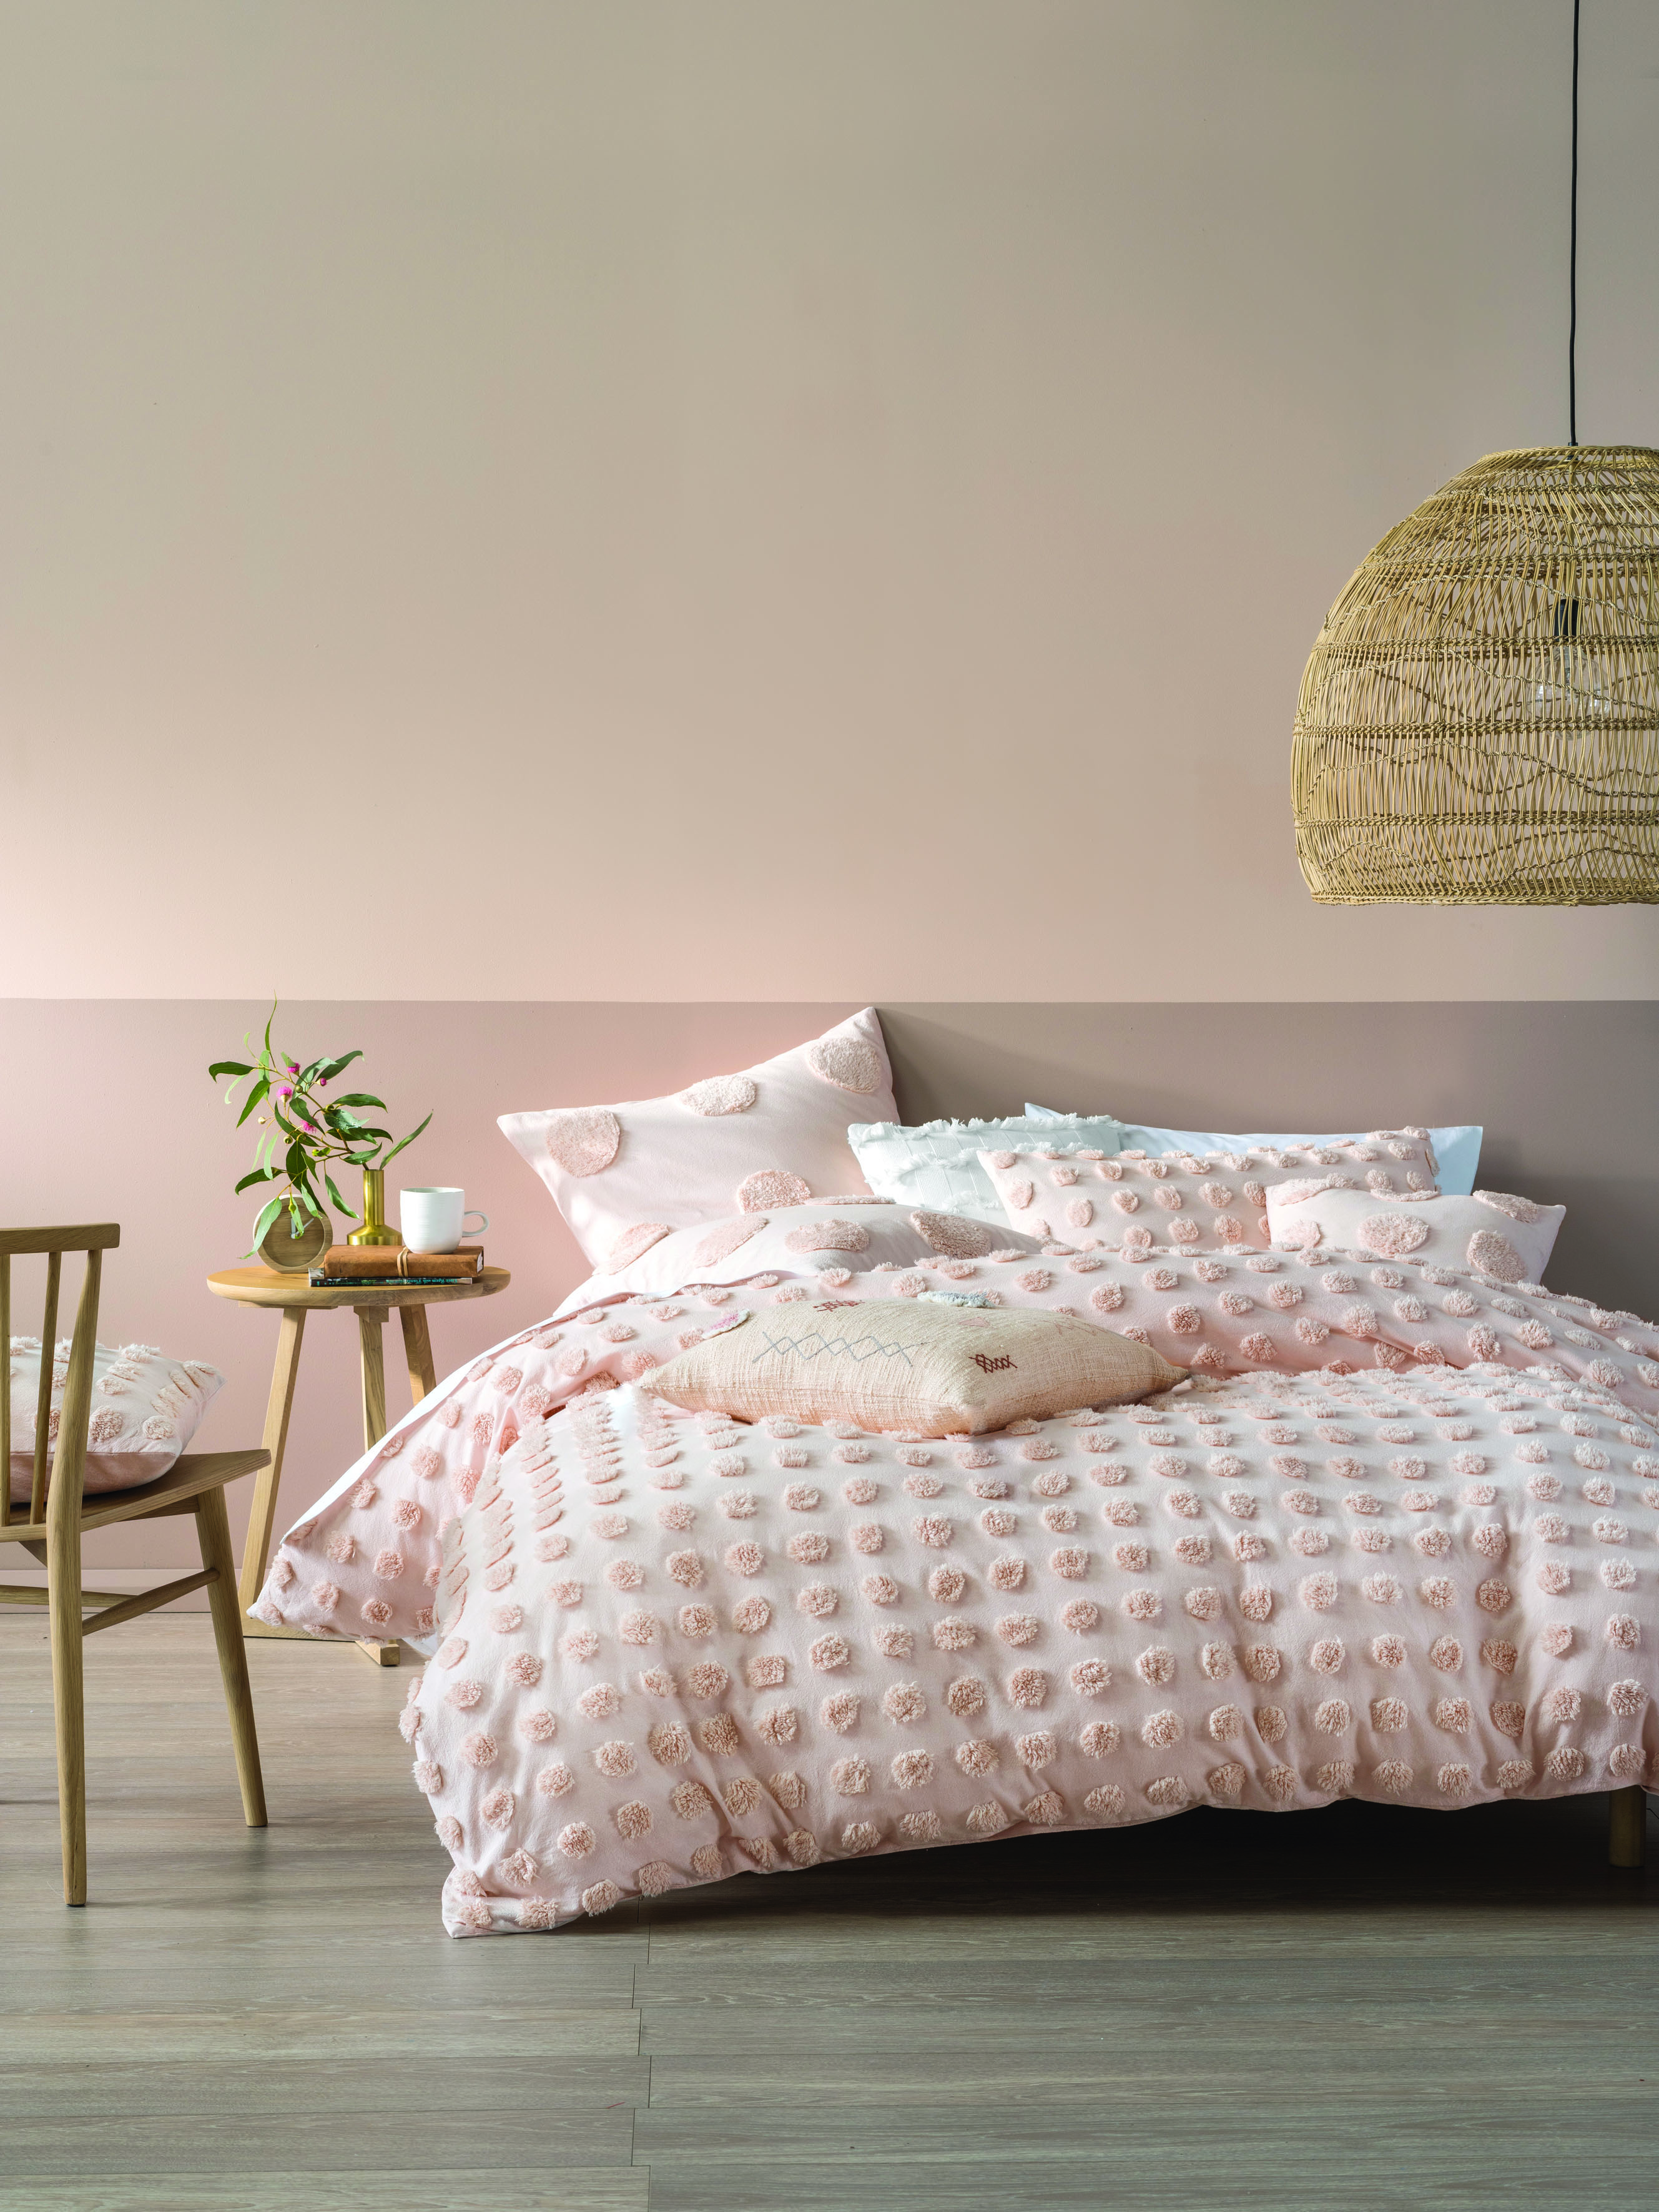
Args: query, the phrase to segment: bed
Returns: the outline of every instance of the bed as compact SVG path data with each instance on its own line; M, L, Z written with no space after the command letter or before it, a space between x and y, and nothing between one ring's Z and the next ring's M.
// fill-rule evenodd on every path
M424 1654L400 1723L451 1865L443 1923L456 1936L551 1928L670 1888L894 1851L1170 1817L1199 1804L1272 1814L1355 1796L1433 1809L1645 1785L1656 1780L1654 1561L1659 1528L1659 1329L1532 1280L1505 1240L1470 1247L1500 1270L1449 1264L1411 1240L1443 1207L1420 1129L1217 1160L1115 1152L1066 1132L975 1132L1001 1219L894 1203L865 1187L816 1197L775 1165L757 1203L710 1216L674 1181L691 1219L593 1226L606 1263L559 1311L452 1375L287 1534L255 1610L319 1635L402 1635ZM976 1435L690 1412L661 1392L676 1361L734 1321L807 1307L840 1344L878 1340L884 1302L963 1300L1068 1316L1159 1353L1182 1378L1131 1403L1077 1405ZM1384 1247L1273 1244L1255 1194L1321 1185L1374 1198ZM613 1133L591 1119L555 1135L586 1182Z

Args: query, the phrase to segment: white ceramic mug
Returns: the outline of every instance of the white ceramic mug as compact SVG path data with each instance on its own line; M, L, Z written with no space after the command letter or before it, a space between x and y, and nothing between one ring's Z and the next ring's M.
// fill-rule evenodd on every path
M399 1190L399 1225L405 1244L412 1251L441 1254L456 1251L465 1236L482 1236L489 1227L489 1217L475 1209L477 1227L470 1229L466 1224L472 1218L465 1208L465 1193L460 1188L406 1188Z

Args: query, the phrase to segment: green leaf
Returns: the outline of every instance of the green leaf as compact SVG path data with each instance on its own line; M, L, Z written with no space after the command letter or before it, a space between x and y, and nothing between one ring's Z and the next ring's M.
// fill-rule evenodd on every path
M250 1063L224 1060L212 1063L208 1070L210 1079L216 1079L223 1075L230 1075L240 1079L253 1072Z
M419 1126L388 1152L381 1164L383 1167L422 1133L433 1118L430 1112Z
M325 1172L325 1181L331 1198L337 1212L346 1218L355 1219L358 1218L343 1200L335 1183L331 1176Z
M237 1127L241 1127L266 1097L270 1088L268 1079L263 1079L251 1086L246 1099L238 1117Z
M254 1169L239 1181L235 1186L235 1192L239 1194L255 1184L275 1180L280 1172L274 1165Z
M360 1146L368 1142L374 1146L391 1143L391 1133L387 1130L365 1122L348 1111L340 1116L338 1130L343 1140L353 1146Z
M385 1110L385 1100L371 1094L356 1092L342 1095L332 1101L331 1104L337 1108L349 1108L369 1105Z
M361 1049L355 1050L317 1064L317 1080L331 1081L352 1062L362 1056Z
M253 1232L253 1244L256 1249L281 1212L285 1201L281 1196L269 1200L256 1218Z

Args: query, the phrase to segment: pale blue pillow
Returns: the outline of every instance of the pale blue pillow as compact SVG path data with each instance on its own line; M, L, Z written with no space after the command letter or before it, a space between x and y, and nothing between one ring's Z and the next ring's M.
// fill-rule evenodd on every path
M1279 1148L1310 1144L1324 1145L1350 1141L1370 1134L1370 1131L1347 1131L1316 1136L1303 1131L1293 1134L1224 1133L1161 1128L1124 1124L1121 1150L1140 1150L1153 1155L1178 1152L1236 1152L1254 1147ZM1483 1133L1483 1125L1458 1125L1429 1129L1429 1135L1438 1165L1438 1188L1444 1194L1467 1195L1474 1191ZM1028 1119L1041 1123L1075 1119L1028 1103L1025 1109Z
M968 1215L1004 1227L1007 1220L992 1182L975 1157L981 1150L1027 1151L1036 1143L1063 1142L1070 1149L1097 1149L1108 1156L1125 1149L1129 1140L1121 1125L1114 1118L1028 1113L1027 1116L982 1121L939 1121L915 1127L888 1123L849 1126L847 1135L869 1188L878 1195L913 1208Z

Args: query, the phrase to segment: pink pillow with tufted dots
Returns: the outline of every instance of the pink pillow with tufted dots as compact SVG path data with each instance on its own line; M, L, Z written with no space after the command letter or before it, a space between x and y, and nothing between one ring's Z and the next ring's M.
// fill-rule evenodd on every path
M133 1344L118 1348L96 1346L83 1490L87 1494L133 1487L156 1480L171 1468L190 1441L225 1378L206 1362L173 1360L154 1347ZM14 1500L27 1500L31 1493L41 1346L38 1337L15 1337L10 1340L9 1361L12 1415L10 1486ZM48 1429L49 1459L55 1450L70 1346L65 1338L56 1347Z
M603 1273L628 1267L673 1231L822 1199L871 1195L846 1135L851 1123L896 1116L890 1069L878 1016L867 1008L814 1041L737 1074L708 1078L672 1096L606 1106L546 1109L502 1115L498 1126L543 1180L590 1260Z
M1373 1205L1412 1192L1434 1192L1433 1161L1425 1142L1404 1133L1389 1132L1305 1151L1152 1156L1128 1151L1105 1158L1059 1149L980 1153L1008 1221L1018 1230L1084 1249L1105 1248L1128 1252L1168 1244L1200 1250L1269 1247L1266 1186L1297 1169L1317 1182L1345 1183Z
M1285 1249L1310 1251L1325 1245L1344 1248L1382 1260L1408 1257L1416 1261L1470 1270L1506 1283L1540 1283L1565 1211L1512 1194L1479 1191L1466 1196L1410 1194L1396 1203L1351 1189L1313 1187L1300 1181L1274 1185L1268 1189L1268 1214L1274 1244Z

